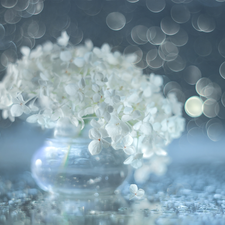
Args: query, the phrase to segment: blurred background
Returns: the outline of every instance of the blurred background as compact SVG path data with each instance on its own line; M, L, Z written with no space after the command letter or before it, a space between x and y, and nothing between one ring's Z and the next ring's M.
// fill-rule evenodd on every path
M25 45L32 49L48 40L55 42L65 29L70 37L70 42L75 45L81 44L89 38L98 48L104 43L109 43L113 51L119 51L125 54L136 53L137 57L135 64L144 70L145 74L153 73L163 75L164 80L163 91L165 96L172 92L176 94L178 100L182 102L184 106L183 114L186 119L186 131L180 139L174 141L168 148L169 154L172 160L179 163L202 161L206 162L221 161L225 160L225 140L224 136L225 114L225 7L225 0L45 0L0 0L0 79L4 76L8 63L14 63L21 57L20 48ZM39 128L26 123L23 119L18 119L13 124L8 120L3 120L0 112L0 163L1 173L5 169L14 171L18 169L29 170L32 155L43 143L45 139L51 135L51 131L44 131Z

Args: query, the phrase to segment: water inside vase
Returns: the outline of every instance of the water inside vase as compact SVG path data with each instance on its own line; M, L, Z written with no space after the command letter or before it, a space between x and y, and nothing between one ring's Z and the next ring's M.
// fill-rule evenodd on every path
M122 184L128 174L128 170L127 166L123 164L124 158L119 151L117 151L111 148L103 149L100 154L93 156L89 153L88 149L89 139L79 138L75 139L72 141L66 138L49 139L45 144L34 156L32 162L32 173L38 185L44 190L56 193L61 193L71 195L81 195L83 196L97 193L102 194L113 193L118 186Z

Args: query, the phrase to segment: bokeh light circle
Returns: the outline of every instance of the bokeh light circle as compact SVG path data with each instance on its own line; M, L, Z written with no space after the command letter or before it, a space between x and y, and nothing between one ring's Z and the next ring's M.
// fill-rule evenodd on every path
M224 62L220 65L219 70L219 72L222 78L225 79L225 62Z
M163 32L167 35L172 35L176 34L179 30L180 29L180 25L178 24L173 20L172 19L171 17L165 17L161 20L160 25L160 26Z
M184 5L174 5L171 9L171 16L174 21L181 24L182 23L186 23L190 18L190 12L188 8Z
M215 142L220 140L223 137L224 133L224 128L222 124L218 122L214 122L216 123L212 123L211 126L210 124L207 130L207 134L209 138L213 141L215 141Z
M126 24L126 20L125 16L121 13L117 12L113 12L109 14L108 15L106 18L106 23L110 29L114 30L115 31L121 30L125 25Z
M184 75L184 79L187 83L191 85L195 85L197 81L201 78L202 75L200 70L197 66L191 65L187 67L186 67L183 74Z
M198 117L202 115L203 111L203 102L201 98L197 96L193 96L189 98L185 103L185 111L189 116L194 117Z
M166 1L164 0L146 0L146 5L148 9L152 12L157 13L161 12L165 7L166 5Z
M219 112L220 108L219 110L219 105L217 101L214 99L207 99L203 104L203 112L205 116L209 118L213 118L217 116Z
M194 43L194 49L196 53L200 56L204 56L203 57L210 55L212 51L212 45L210 41L207 37L199 37L201 38L197 38Z
M18 0L1 0L1 5L6 8L12 8L17 4Z
M165 41L166 37L165 33L162 31L160 27L154 26L152 28L151 26L148 30L146 36L147 34L147 38L150 43L154 45L160 45Z
M175 34L169 37L169 40L175 44L176 46L180 47L185 45L188 41L188 35L186 31L182 28L180 28L180 30Z

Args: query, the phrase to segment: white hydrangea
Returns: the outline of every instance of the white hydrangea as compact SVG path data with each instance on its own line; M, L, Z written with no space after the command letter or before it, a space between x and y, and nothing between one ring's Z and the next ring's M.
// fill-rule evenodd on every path
M134 65L135 55L123 55L118 52L111 53L109 45L105 44L100 48L93 47L92 43L88 40L84 45L78 46L69 45L69 36L64 31L56 44L49 42L32 50L26 47L21 48L23 56L16 64L9 64L6 75L0 84L0 108L3 114L3 118L8 118L12 121L24 113L29 115L26 122L37 123L44 128L52 128L62 119L66 118L79 129L83 129L85 119L92 119L90 124L93 128L89 130L89 138L93 139L89 145L89 150L92 155L100 153L104 147L111 145L114 149L123 151L128 157L124 163L129 164L138 169L142 164L142 157L151 156L160 152L164 146L170 143L172 139L179 137L184 128L185 121L182 117L182 106L173 94L165 98L161 92L161 88L163 81L161 76L152 74L143 76L142 70Z

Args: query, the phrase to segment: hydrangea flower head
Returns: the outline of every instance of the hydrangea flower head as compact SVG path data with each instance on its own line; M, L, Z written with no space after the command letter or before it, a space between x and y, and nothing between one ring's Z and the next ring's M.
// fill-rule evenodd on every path
M92 140L89 145L89 150L92 155L99 154L104 148L111 146L117 151L121 151L128 156L124 164L131 164L135 169L141 166L143 157L161 153L163 147L179 136L184 129L184 120L182 116L182 106L172 94L165 98L161 92L161 87L163 83L162 77L154 74L144 75L141 69L134 65L135 55L124 55L119 52L111 52L109 45L105 44L100 48L94 47L91 41L86 41L84 45L76 46L70 45L68 34L64 31L55 44L48 42L31 50L25 46L21 50L23 57L14 64L9 64L5 78L0 83L0 108L3 114L3 118L8 118L12 121L23 114L28 114L27 122L39 124L43 128L53 128L61 120L65 118L78 129L84 129L86 119L92 119L90 123L92 127L89 131L89 136Z

